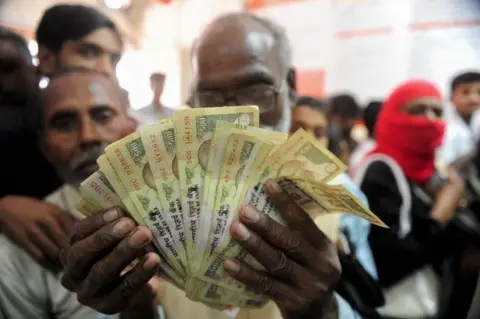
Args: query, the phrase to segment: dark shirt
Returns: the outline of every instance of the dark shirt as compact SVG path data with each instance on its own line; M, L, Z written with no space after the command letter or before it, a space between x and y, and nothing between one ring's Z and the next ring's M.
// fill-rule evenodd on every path
M20 195L38 198L42 198L49 194L62 185L61 182L51 164L47 162L37 145L35 137L31 134L25 133L18 136L0 136L0 146L1 150L0 155L1 170L0 174L1 178L0 189L0 198L9 195Z
M369 236L369 240L376 264L381 284L385 287L389 287L411 274L427 265L432 265L437 270L447 254L445 250L446 233L443 227L429 216L432 206L432 202L425 198L425 193L419 192L419 188L406 179L403 174L405 190L402 195L400 191L398 182L390 166L382 161L373 161L369 165L361 182L361 189L367 197L372 211L376 213L391 229L386 229L378 227L372 227ZM400 217L402 209L406 212L406 218L410 223L411 227L409 232L402 235ZM410 201L411 205L406 205L407 210L401 205Z

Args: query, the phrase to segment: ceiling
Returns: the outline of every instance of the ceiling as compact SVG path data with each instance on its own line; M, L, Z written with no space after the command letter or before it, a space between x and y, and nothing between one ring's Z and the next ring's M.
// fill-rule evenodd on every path
M138 45L142 35L143 23L146 11L155 0L134 0L132 6L126 11L118 11L106 9L100 5L101 0L82 0L78 1L54 0L0 0L0 24L9 26L20 32L25 36L32 39L35 28L44 10L52 5L60 3L76 3L96 6L112 18L129 41L134 45Z

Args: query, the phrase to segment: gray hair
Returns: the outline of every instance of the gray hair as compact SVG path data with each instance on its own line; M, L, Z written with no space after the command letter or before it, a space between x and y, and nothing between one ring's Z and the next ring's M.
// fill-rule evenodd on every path
M251 20L261 25L269 32L270 32L275 42L282 67L284 67L285 75L293 66L293 61L291 45L285 30L282 26L271 20L254 14L249 12L233 12L231 13L223 14L215 19L211 24L221 23L219 24L228 23L236 23L240 21ZM194 52L198 43L198 38L194 43L192 52Z

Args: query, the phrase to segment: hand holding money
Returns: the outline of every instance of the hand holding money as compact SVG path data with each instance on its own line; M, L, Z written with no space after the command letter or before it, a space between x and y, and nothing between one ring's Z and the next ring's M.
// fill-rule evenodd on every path
M67 252L65 286L77 292L86 305L109 311L125 303L140 282L145 282L153 273L138 266L120 277L121 272L151 240L157 255L146 255L149 261L162 259L160 266L164 278L186 292L187 297L217 309L231 307L261 307L270 299L275 300L286 316L295 315L311 307L316 312L330 309L331 303L328 299L339 275L334 247L325 234L331 236L338 232L338 223L320 222L321 232L312 220L336 213L351 213L380 226L385 226L372 212L342 186L327 184L345 170L345 166L305 131L300 130L291 136L258 128L259 114L256 106L221 107L179 111L170 118L136 132L108 146L98 162L100 169L82 183L79 191L83 198L76 208L86 216L98 216L81 223ZM105 222L97 212L113 206L121 206L131 219L123 218L117 222L128 226L121 235L111 221ZM147 237L141 245L132 241L135 236L133 221L138 225L137 232ZM118 286L99 298L95 293L112 284ZM268 179L277 180L276 193L264 185ZM259 212L257 222L249 222L245 212ZM232 267L225 268L224 260L230 260L227 266L239 265L238 272L232 273ZM91 270L86 267L99 258ZM278 187L284 190L278 195ZM126 284L128 291L122 294ZM107 306L113 300L116 304Z
M68 289L77 293L79 302L105 314L112 314L124 311L129 312L135 312L138 317L145 318L155 318L156 310L154 303L155 291L148 283L157 272L160 264L160 259L158 255L153 253L144 254L144 248L152 242L152 232L143 226L136 227L134 221L127 217L121 209L114 208L109 210L96 213L77 223L71 238L70 246L61 252L61 260L64 266L64 272L62 278L62 284ZM124 274L125 268L131 264L140 255L144 255L138 263Z
M341 268L335 246L315 224L312 220L279 186L275 181L269 180L266 187L270 200L279 208L288 226L283 226L251 206L247 205L243 206L240 213L240 220L233 223L231 227L232 236L238 241L243 248L265 267L265 271L259 271L246 264L229 259L225 262L225 270L235 279L244 283L254 291L267 296L276 302L285 318L321 318L328 313L336 313L336 306L332 293L341 273Z

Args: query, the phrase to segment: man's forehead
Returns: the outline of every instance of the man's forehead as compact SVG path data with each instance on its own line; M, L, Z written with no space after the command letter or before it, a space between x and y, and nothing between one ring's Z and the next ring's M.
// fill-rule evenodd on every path
M52 79L45 91L45 97L50 103L64 101L71 101L75 100L79 101L102 100L110 100L118 98L116 88L112 80L103 75L95 74L90 74L72 73L70 74L61 75L57 78Z
M243 19L238 18L231 21L224 21L214 22L206 28L198 40L195 53L197 57L202 60L212 60L209 57L212 53L223 56L243 54L246 55L256 56L268 54L274 46L275 42L271 32L258 22L252 19L245 18Z

